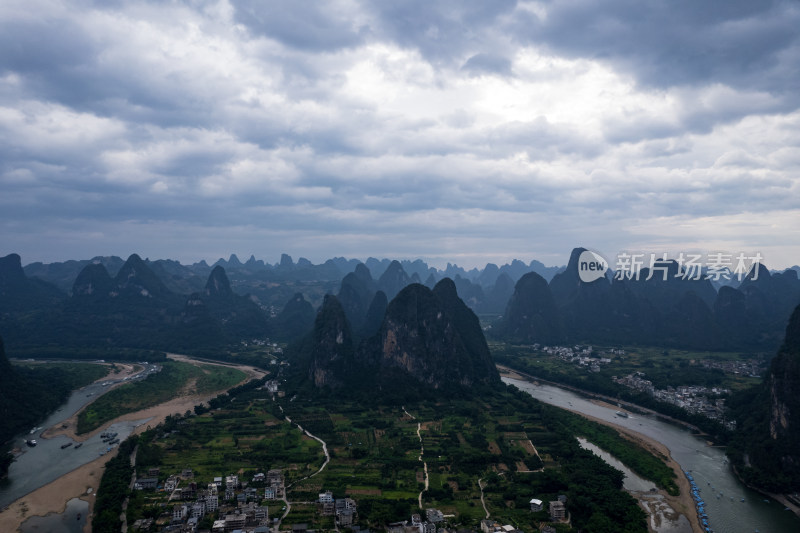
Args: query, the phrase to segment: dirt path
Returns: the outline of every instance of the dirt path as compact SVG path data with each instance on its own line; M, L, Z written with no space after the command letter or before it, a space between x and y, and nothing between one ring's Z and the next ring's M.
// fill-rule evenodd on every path
M319 469L313 473L300 479L285 487L283 499L287 508L274 527L276 532L278 531L283 520L287 517L291 510L291 503L288 498L288 492L290 487L300 482L315 476L323 471L330 461L330 455L328 451L326 442L304 429L297 423L293 422L289 416L284 415L287 422L296 425L299 430L309 437L321 443L325 457L325 460ZM279 405L279 409L283 414L283 408ZM335 526L335 527L338 532L338 526ZM300 503L309 503L307 502L297 502Z
M428 471L427 462L423 460L424 450L423 440L421 436L421 424L422 423L418 422L417 433L420 443L420 453L418 460L423 463L424 473L424 489L419 493L418 500L420 509L423 509L423 505L422 500L424 492L428 491L429 487L429 478ZM413 420L417 418L406 411L403 406L403 411Z
M300 479L299 479L291 484L294 485L300 482L315 476L323 471L330 461L330 455L328 451L326 442L312 434L303 428L299 424L294 422L287 416L284 417L290 424L294 424L303 433L309 437L321 443L325 457L325 460L319 469L311 474Z
M112 451L70 472L48 484L24 496L12 503L0 513L0 531L7 532L18 531L21 524L30 516L44 516L49 513L62 513L66 507L66 502L73 498L79 498L89 503L89 509L84 533L90 533L95 494L107 462L116 455L118 447ZM83 441L102 431L113 423L123 420L136 420L151 419L134 430L133 434L137 434L164 421L168 415L182 414L200 403L204 403L218 395L221 391L202 395L191 394L191 391L182 391L184 395L150 408L144 410L126 414L106 423L92 432L79 436L75 435L77 414L64 422L68 427L62 429L61 424L44 432L42 437L51 437L57 435L65 435L77 441ZM204 364L233 367L243 371L247 376L240 384L250 379L263 377L268 372L249 366L220 363L204 360L200 361L176 354L167 354L168 358L197 365ZM98 381L105 381L110 378L107 376Z
M485 513L485 518L488 519L490 518L490 514L486 506L485 500L484 497L484 488L482 484L482 478L478 478L480 479L478 481L481 494L481 501L483 509Z

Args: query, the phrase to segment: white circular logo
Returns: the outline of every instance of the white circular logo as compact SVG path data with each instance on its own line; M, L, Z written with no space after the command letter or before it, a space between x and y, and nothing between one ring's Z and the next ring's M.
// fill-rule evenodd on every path
M608 269L608 262L599 254L589 250L585 250L580 254L578 262L578 270L581 281L589 283L603 277Z

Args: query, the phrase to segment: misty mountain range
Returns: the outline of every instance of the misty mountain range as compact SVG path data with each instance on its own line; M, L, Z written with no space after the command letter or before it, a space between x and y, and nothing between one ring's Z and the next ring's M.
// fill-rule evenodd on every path
M583 248L574 249L567 267L546 267L537 260L527 264L517 259L501 267L490 263L483 269L466 270L451 263L442 271L420 261L331 259L319 265L284 254L276 265L251 258L243 263L234 255L210 265L202 261L187 267L173 260L148 260L132 254L126 261L114 256L51 264L33 263L23 267L16 253L0 259L0 331L11 345L123 346L152 349L219 350L253 337L292 342L310 331L325 294L336 294L354 336L364 339L376 333L391 302L400 291L414 282L432 289L443 279L450 277L459 297L478 315L502 317L487 328L490 336L514 342L552 344L574 342L610 344L644 344L703 349L774 350L779 344L791 311L800 301L800 283L795 269L772 273L762 265L737 286L715 287L710 280L684 280L675 261L663 264L670 276L663 282L658 275L646 282L646 268L640 280L617 280L608 275L589 284L579 280L577 258Z

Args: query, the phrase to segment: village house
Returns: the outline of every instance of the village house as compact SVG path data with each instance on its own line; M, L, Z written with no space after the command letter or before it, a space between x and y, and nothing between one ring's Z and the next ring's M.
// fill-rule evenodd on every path
M165 491L171 493L178 487L179 481L179 477L172 475L174 476L169 476L165 483L164 488Z
M187 486L180 489L180 498L183 500L192 500L196 499L197 495L197 487L196 483L192 482L187 485Z
M177 505L173 507L173 512L172 517L173 521L183 521L187 517L188 513L188 506L184 504L185 505Z
M208 484L208 489L205 494L205 501L208 512L211 513L215 512L218 508L219 504L218 495L218 488L214 483Z
M426 517L428 521L435 523L439 523L444 521L444 517L443 513L439 510L434 508L430 508L426 510Z
M550 516L552 521L561 521L565 519L566 515L566 509L564 503L560 501L556 500L557 501L549 501L549 510Z
M148 477L146 478L139 478L135 481L134 485L134 489L139 490L149 490L156 489L158 484L158 478L154 477Z
M480 528L483 533L494 533L500 527L499 523L493 520L487 519L483 519L485 520L481 520Z
M224 527L226 532L244 528L246 524L246 515L236 513L238 514L229 514L225 516L224 523Z
M182 528L182 533L195 533L197 530L200 518L196 517L190 517L187 521L184 528Z
M354 522L356 513L356 502L350 498L342 498L335 501L335 513L337 526L348 527Z

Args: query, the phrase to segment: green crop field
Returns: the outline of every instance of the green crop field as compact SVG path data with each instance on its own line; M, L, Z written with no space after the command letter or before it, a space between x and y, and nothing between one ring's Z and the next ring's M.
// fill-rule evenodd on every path
M620 490L622 476L589 452L579 448L572 432L576 429L607 446L630 462L640 461L645 476L666 484L660 461L626 440L605 434L589 421L585 427L520 393L501 387L490 395L480 395L478 400L443 399L437 402L411 402L404 406L375 404L367 406L351 400L330 401L298 393L275 399L263 390L254 389L212 402L210 410L200 409L198 415L171 418L164 426L151 430L140 436L136 470L143 476L151 467L159 467L161 481L190 467L194 473L193 481L203 488L216 477L236 474L247 483L255 473L279 468L284 474L292 510L281 525L288 530L295 523L306 523L310 529L332 530L332 518L321 515L315 503L320 492L331 490L336 498L351 497L358 502L358 524L377 528L420 511L418 497L424 486L424 467L420 457L419 427L429 474L429 489L422 494L423 508L436 507L449 516L451 526L476 527L484 516L479 479L483 479L484 497L493 518L531 532L547 519L547 512L531 513L528 503L533 496L546 501L564 492L572 501L581 502L570 509L574 524L585 524L608 513L635 524L622 531L647 531L634 500ZM143 515L166 503L167 494L156 492L148 493L141 505ZM323 471L317 472L324 461L321 443L301 433L295 423L325 441L332 458ZM271 517L284 514L274 501L270 505ZM544 463L538 458L528 441L534 444Z

